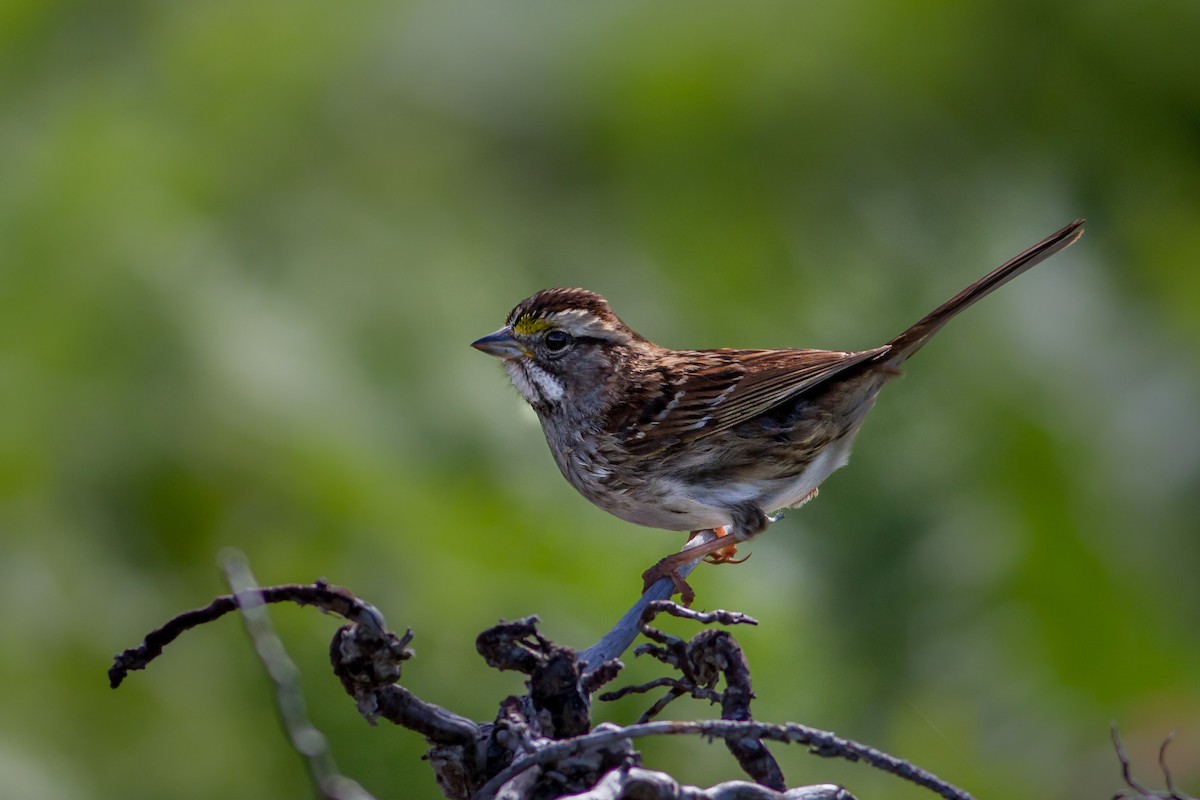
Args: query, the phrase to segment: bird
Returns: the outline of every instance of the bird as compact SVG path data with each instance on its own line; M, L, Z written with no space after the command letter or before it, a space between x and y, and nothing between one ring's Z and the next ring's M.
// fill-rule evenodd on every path
M621 321L601 295L583 288L552 288L535 293L512 308L502 328L473 342L471 346L499 359L516 389L535 411L556 464L568 482L593 504L629 523L671 531L715 531L717 538L666 557L642 574L646 588L660 577L670 577L686 606L695 596L677 570L702 557L716 563L733 563L737 545L761 533L782 509L797 508L813 498L824 480L848 462L851 447L881 388L901 373L900 367L952 318L1010 280L1079 240L1086 222L1080 218L975 281L882 346L856 352L809 349L672 349L655 344Z

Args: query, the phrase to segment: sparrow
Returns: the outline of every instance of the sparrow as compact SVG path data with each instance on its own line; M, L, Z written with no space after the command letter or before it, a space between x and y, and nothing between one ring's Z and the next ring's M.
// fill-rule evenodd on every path
M672 349L653 343L622 322L601 295L579 287L542 290L514 306L501 329L471 343L474 348L500 359L513 384L537 415L556 464L567 481L593 504L630 523L673 531L716 531L716 539L665 558L643 574L647 588L659 577L672 578L686 605L695 596L676 570L702 557L720 563L733 562L737 544L763 531L779 510L799 507L814 497L825 478L847 463L852 444L881 388L900 374L900 367L952 318L1005 283L1080 239L1085 221L1079 219L998 266L880 347L857 351L806 349Z

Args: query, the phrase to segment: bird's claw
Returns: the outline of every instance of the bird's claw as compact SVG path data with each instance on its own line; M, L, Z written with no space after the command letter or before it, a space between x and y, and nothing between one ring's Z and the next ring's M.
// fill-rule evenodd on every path
M676 566L672 562L673 556L668 556L643 572L643 594L647 591L661 578L669 578L673 585L672 594L679 594L681 603L686 608L690 608L695 598L695 592L679 572Z
M716 565L727 564L740 564L748 560L751 554L747 554L741 558L734 557L737 553L736 545L731 544L714 553L708 555L703 559L707 563Z

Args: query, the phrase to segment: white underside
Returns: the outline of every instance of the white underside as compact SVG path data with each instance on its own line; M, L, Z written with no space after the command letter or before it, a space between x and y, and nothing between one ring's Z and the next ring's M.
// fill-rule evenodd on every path
M776 481L771 484L730 482L719 486L702 489L676 481L658 485L667 499L655 504L620 504L606 509L617 516L640 525L671 530L698 530L729 525L733 521L728 509L751 501L767 514L782 509L799 507L812 497L819 486L831 474L848 462L853 437L852 434L833 444L820 453L797 478L787 481Z

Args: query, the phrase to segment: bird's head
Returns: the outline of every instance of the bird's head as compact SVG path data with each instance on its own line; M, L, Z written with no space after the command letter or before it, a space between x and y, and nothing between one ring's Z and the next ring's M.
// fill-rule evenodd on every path
M604 297L585 289L561 288L541 291L518 304L509 314L503 328L472 343L476 349L502 359L515 387L539 413L561 406L564 401L590 396L605 384L622 364L621 354L629 345L646 341L615 316Z

